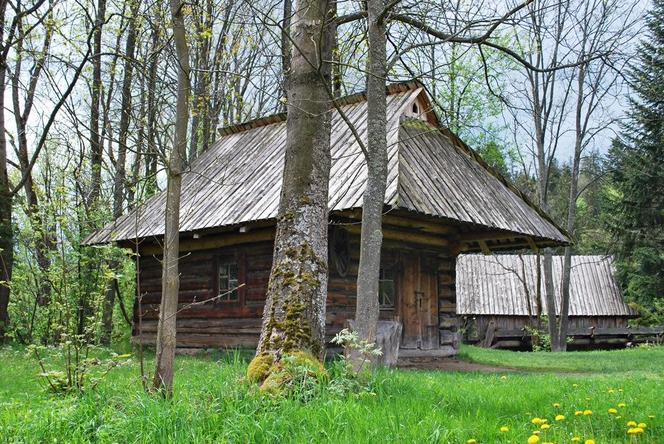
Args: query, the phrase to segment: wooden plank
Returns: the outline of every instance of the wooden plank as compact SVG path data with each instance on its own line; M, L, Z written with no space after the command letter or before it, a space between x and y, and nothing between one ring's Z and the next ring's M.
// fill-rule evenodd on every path
M211 236L201 239L196 239L184 240L180 242L180 252L194 251L208 249L213 249L242 244L269 241L273 241L275 234L275 229L267 228L246 233L228 234L223 234L215 236ZM139 254L144 255L161 254L163 250L161 246L151 246L142 247Z

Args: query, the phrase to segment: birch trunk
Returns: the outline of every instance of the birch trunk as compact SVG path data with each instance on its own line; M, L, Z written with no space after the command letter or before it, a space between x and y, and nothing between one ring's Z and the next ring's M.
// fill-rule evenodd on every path
M163 259L162 270L162 290L156 346L156 368L153 383L154 387L163 392L168 399L172 396L174 371L173 371L176 343L176 321L179 287L178 259L179 255L179 227L180 197L182 177L182 170L187 148L187 134L189 110L190 80L189 55L181 0L170 0L172 25L178 66L178 85L174 141L167 171L168 176Z
M283 181L272 265L264 312L262 328L257 354L268 353L278 360L283 353L298 350L310 351L313 355L322 357L324 346L325 308L327 291L328 215L327 207L330 165L330 136L331 102L329 97L331 46L331 21L328 0L303 0L296 3L292 31L294 46L287 83L288 108L286 149Z
M383 0L367 0L369 49L367 66L368 138L366 158L368 173L366 188L363 197L360 255L357 283L357 298L355 320L355 328L360 339L372 343L376 342L377 329L379 314L379 279L382 239L382 215L387 177L386 97L386 27L381 15L385 6ZM362 365L363 357L351 354L354 366L357 368Z

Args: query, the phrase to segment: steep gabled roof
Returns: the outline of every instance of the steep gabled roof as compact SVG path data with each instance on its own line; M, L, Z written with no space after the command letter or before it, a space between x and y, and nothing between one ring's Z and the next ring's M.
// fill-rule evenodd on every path
M510 232L560 243L569 242L568 238L550 219L489 167L454 135L438 127L433 113L422 108L429 101L418 83L394 84L389 89L387 112L388 122L388 177L385 204L423 214ZM221 130L221 136L214 146L194 161L183 177L180 226L181 232L194 232L276 218L281 188L286 135L285 115L276 115ZM360 208L366 179L366 165L359 145L339 113L333 112L331 147L332 163L329 196L330 211ZM136 209L91 235L85 243L92 244L163 235L164 223L165 192L155 196ZM367 103L363 93L338 100L345 115L354 125L361 137L366 140L367 122Z
M503 255L499 254L490 256L471 254L458 256L456 273L457 313L463 315L488 315L527 316L536 314L537 300L537 260L535 255ZM613 258L605 256L573 256L570 283L570 316L634 316L638 314L624 302L621 292L614 278ZM553 277L556 300L556 313L559 314L563 261L563 256L553 256ZM547 310L546 299L542 295L541 312L546 314ZM540 295L544 294L542 277Z

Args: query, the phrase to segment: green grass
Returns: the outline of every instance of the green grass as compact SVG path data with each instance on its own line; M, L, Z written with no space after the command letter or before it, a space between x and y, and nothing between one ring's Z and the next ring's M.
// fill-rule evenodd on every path
M563 353L537 352L514 352L503 350L495 350L470 346L463 346L460 355L461 359L489 365L501 366L532 371L567 372L596 373L662 373L664 361L664 347L636 348L608 351L578 351Z
M8 348L0 349L0 442L145 442L307 442L361 443L386 442L419 442L464 443L472 437L479 443L524 443L535 428L529 421L535 416L547 418L554 426L541 434L541 442L568 443L572 434L601 443L664 443L664 348L560 354L502 352L464 346L463 359L526 370L504 374L450 373L436 371L384 370L376 373L373 379L374 393L340 399L324 395L307 404L291 400L278 401L262 398L241 381L246 365L243 361L219 356L177 358L175 397L170 403L143 393L139 383L137 363L114 370L96 391L77 397L53 398L39 385L36 363L21 350ZM632 419L648 423L645 435L631 442L626 432L626 421ZM620 420L606 411L622 402L628 406L619 409ZM574 416L574 410L593 409L591 416ZM556 414L566 415L566 421L557 424L553 419ZM501 425L511 429L506 433L499 433ZM554 408L553 403L561 403L560 409Z

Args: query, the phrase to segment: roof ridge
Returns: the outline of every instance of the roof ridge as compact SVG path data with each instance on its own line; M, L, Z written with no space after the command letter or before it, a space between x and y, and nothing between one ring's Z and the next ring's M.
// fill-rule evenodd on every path
M287 115L286 111L285 112L259 117L251 120L223 127L217 129L219 136L225 136L245 131L251 129L272 124L286 121ZM423 87L422 83L418 80L412 80L408 81L391 83L386 88L388 95L392 95ZM367 100L367 95L366 90L341 97L334 100L337 106L344 106L362 102Z

